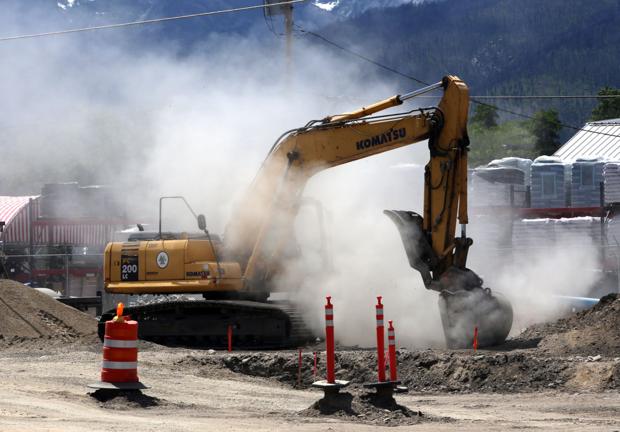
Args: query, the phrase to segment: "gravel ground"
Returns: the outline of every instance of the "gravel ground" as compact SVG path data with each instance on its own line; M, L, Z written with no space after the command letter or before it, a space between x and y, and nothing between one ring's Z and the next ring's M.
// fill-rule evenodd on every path
M3 397L0 401L0 431L148 430L195 431L218 427L228 430L376 430L385 427L414 427L418 430L494 430L510 428L541 428L547 430L620 430L620 354L618 347L620 299L610 295L594 308L551 323L535 326L495 350L398 350L399 379L410 388L410 394L387 399L376 397L363 389L363 383L376 381L376 353L372 350L337 347L337 378L351 381L351 385L336 399L325 400L319 391L309 389L312 382L325 376L322 345L302 347L301 375L297 351L239 352L169 348L146 342L140 342L140 376L152 388L142 393L89 392L84 385L98 379L102 347L95 334L97 321L23 285L0 280L0 374L3 384ZM318 363L314 370L314 352Z

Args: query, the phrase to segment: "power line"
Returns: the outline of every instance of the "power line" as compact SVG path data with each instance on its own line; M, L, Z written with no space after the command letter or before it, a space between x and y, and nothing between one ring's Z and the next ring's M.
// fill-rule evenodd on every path
M421 80L378 62L361 54L351 50L337 43L332 41L317 33L304 29L295 23L295 25L301 33L309 34L335 47L361 59L375 65L376 66L401 76L417 82L421 84L427 86L431 84Z
M620 95L494 95L472 95L471 98L475 98L480 100L485 99L513 99L518 100L541 99L607 99L620 98ZM433 96L421 95L416 98L424 98L431 99L436 98L439 96Z
M607 99L620 98L620 95L487 95L483 96L472 96L479 100L484 99L517 99L515 100L523 99L527 100L528 99Z
M528 115L503 108L500 108L494 105L479 101L475 99L470 99L475 103L485 106L493 108L513 115L531 120L536 120L535 116ZM620 138L620 135L611 134L603 132L597 131L589 130L572 125L566 124L561 122L557 122L560 126L565 128L577 131L583 131L589 133L606 136L617 138Z
M391 67L378 62L328 39L317 33L304 29L296 24L301 33L309 34L323 41L328 44L370 63L378 67L393 73L427 86L431 84ZM532 120L536 120L534 116L521 113L483 102L480 99L503 98L501 99L516 98L524 99L529 98L550 98L552 97L530 96L506 96L502 97L484 96L469 97L473 103L490 107L502 112L508 113L520 117ZM589 133L620 138L620 135L609 134L607 133L589 130L572 125L559 122L559 126L578 131L583 131ZM580 96L578 97L599 98L602 96Z
M227 9L176 16L137 21L89 27L56 31L5 37L0 37L0 42L3 42L22 39L27 39L68 34L74 33L110 29L157 23L195 18L229 13L246 11L269 7L273 7L298 3L308 1L306 0L287 0L277 3L265 4Z

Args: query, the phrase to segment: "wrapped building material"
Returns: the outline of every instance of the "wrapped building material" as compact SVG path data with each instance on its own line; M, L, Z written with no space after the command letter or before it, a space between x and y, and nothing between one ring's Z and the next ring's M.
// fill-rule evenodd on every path
M615 247L620 247L620 218L612 218L607 220L606 229L606 236L608 244Z
M620 203L620 162L608 162L604 164L602 178L603 176L604 188L604 196L605 204Z
M564 208L570 206L571 165L554 156L540 156L531 164L531 206L534 208Z
M601 244L601 227L600 218L587 216L589 217L583 217L552 219L525 219L517 220L513 223L512 240L513 249L522 249L561 246L581 247L585 246Z
M594 207L600 205L600 183L603 182L603 171L605 163L605 159L599 157L594 156L578 158L572 163L571 185L571 203L572 207Z
M513 205L522 207L525 203L527 185L529 185L531 160L513 157L494 160L483 167L479 167L472 171L471 205L475 207L500 206L508 206Z
M560 245L583 246L587 245L591 243L597 245L601 244L601 218L588 216L586 217L563 218L554 220L554 227L556 244Z
M541 218L537 219L526 219L516 220L513 222L512 239L512 245L515 249L543 247L555 244L555 233L553 220L546 218Z

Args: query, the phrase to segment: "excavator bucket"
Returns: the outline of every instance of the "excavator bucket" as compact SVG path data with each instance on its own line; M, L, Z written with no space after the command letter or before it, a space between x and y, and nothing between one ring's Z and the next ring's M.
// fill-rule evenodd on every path
M440 293L438 304L447 347L451 349L469 348L473 346L475 328L477 328L477 346L481 348L499 345L503 343L511 330L513 315L512 307L505 297L497 293L492 294L488 288L476 288L471 290L444 291Z
M478 348L498 345L504 342L511 329L513 317L512 308L508 300L487 288L483 288L483 281L472 271L466 268L450 267L437 278L435 272L438 267L439 261L422 228L422 217L414 212L387 210L383 211L396 225L401 237L411 267L419 271L426 287L439 292L439 308L447 346L452 349L467 348L473 346L474 330L478 327Z

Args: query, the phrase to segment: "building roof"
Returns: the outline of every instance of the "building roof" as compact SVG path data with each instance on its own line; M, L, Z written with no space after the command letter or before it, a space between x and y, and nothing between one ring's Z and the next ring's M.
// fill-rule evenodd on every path
M620 119L612 119L594 122L589 122L553 154L568 162L572 162L579 158L584 157L598 156L603 157L609 160L620 161Z
M36 199L38 196L0 196L0 222L4 222L8 226L19 214L28 204L30 199Z
M32 241L35 245L50 244L89 245L103 245L112 239L115 231L123 228L123 224L116 221L81 219L40 219L40 196L24 196L20 197L0 196L0 222L6 222L3 231L0 235L0 240L8 244L28 244L33 236ZM32 208L29 208L31 200L32 198Z
M28 206L31 199L36 200L38 196L0 196L0 221L5 223L3 231L0 235L0 239L7 241L12 240L18 237L25 238L28 234L28 229L30 221L30 215L28 210Z

